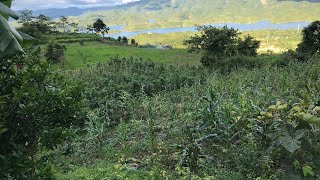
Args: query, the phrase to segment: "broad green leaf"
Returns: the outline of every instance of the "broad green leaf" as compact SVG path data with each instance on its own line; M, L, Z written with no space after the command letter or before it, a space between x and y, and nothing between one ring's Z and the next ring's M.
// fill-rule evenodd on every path
M286 131L284 136L280 137L279 137L278 141L280 145L281 145L287 150L292 153L294 152L301 147L301 143L300 138L301 140L308 131L307 129L300 129L295 132L293 136L287 131ZM287 128L289 129L288 126Z
M280 145L281 145L287 150L291 153L293 153L298 149L301 147L301 142L297 139L288 135L286 135L284 136L279 138L279 141Z
M16 30L12 28L4 18L0 15L0 32L2 32L2 34L0 36L0 59L5 57L9 55L14 55L18 53L23 53L23 50L20 44L21 41L22 43L22 38Z
M295 160L293 163L295 170L297 170L301 169L300 164L298 160Z
M313 168L309 166L303 166L302 170L303 168L303 175L306 177L310 175L310 176L314 176L315 175L313 171Z
M32 45L36 39L33 37L29 35L22 32L18 31L19 35L23 38L23 46L25 46Z
M35 38L31 36L20 31L18 31L18 32L23 39L24 40L35 40Z
M1 15L0 17L0 32L10 31L14 36L17 40L18 41L21 43L23 42L23 39L17 31L8 23L6 19L4 19Z
M7 6L4 4L0 2L0 11L3 15L4 14L8 15L15 19L18 19L19 18L18 14L13 11Z
M300 115L302 115L302 119L305 123L306 122L310 124L313 124L319 127L320 127L320 117L310 114L304 113Z
M0 0L2 4L3 4L9 8L11 7L12 1L13 0ZM4 13L1 13L0 11L0 17L2 15L7 21L9 17L10 16Z
M297 130L295 133L295 138L299 140L299 139L303 138L303 136L310 130L306 129L299 129L301 130Z

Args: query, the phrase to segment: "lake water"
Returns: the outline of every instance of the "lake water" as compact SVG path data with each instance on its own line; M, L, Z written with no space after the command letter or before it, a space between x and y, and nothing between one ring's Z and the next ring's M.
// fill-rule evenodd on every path
M251 31L255 30L272 29L286 30L295 29L301 29L309 25L311 23L305 22L291 22L279 24L273 24L266 20L263 20L256 23L250 24L228 23L219 23L209 24L216 27L222 27L225 25L229 26L227 27L232 27L241 31ZM111 26L110 29L113 30L120 30L123 32L111 34L106 35L109 37L116 38L120 36L125 36L129 38L139 34L150 33L155 33L162 34L178 32L197 32L196 27L185 27L165 28L161 28L153 29L138 31L128 32L124 31L124 26Z

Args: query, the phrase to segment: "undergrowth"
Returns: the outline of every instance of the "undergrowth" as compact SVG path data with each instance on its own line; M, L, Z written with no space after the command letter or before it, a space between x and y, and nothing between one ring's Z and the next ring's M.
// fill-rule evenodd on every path
M320 69L319 58L316 57L308 63L288 62L285 66L264 66L251 69L239 68L227 74L216 72L210 72L198 67L176 67L138 60L116 58L110 62L74 72L68 76L83 83L87 106L87 121L85 130L78 131L79 136L55 150L55 168L58 179L168 179L248 179L311 178L319 178L319 125L320 79L318 73ZM65 156L60 155L64 152Z

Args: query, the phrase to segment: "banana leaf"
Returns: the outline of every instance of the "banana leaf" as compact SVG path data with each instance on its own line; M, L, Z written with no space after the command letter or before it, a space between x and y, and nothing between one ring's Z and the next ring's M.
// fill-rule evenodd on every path
M12 3L12 0L0 0L0 4L1 3L7 7L8 8L10 8ZM7 21L9 17L9 14L4 13L6 12L1 12L1 9L0 11L0 15L2 15Z
M24 52L22 47L21 46L20 42L21 44L23 40L19 33L13 28L9 25L6 19L0 15L0 33L1 31L0 38L0 59L17 54L22 53Z
M0 12L5 15L8 16L8 15L13 18L16 19L20 18L19 17L19 15L12 10L7 6L4 4L0 2Z
M8 21L9 16L15 19L19 18L18 14L13 11L10 9L12 1L13 0L0 0L0 59L24 52L22 47L23 43L25 45L31 44L35 39L32 37L26 34L21 32L17 32L8 22L7 19Z

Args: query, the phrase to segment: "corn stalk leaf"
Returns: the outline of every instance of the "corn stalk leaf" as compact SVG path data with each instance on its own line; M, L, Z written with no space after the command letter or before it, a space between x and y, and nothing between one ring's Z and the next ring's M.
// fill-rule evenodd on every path
M7 6L1 2L0 3L0 12L3 14L8 15L13 18L16 19L20 18L19 17L19 15L12 10Z

